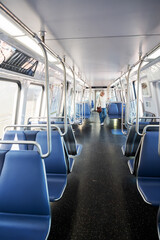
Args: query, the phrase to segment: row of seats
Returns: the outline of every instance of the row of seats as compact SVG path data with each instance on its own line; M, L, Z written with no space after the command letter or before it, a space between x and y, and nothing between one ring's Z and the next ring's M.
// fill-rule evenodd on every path
M37 151L37 147L31 144L18 144L17 146L14 144L1 144L0 151L0 169L1 173L0 180L0 239L7 240L14 239L19 240L46 239L49 231L51 222L49 201L53 202L61 198L66 187L67 183L67 175L72 169L74 160L73 156L77 156L77 146L73 146L73 141L70 146L68 138L64 139L60 136L59 132L54 129L51 133L52 143L52 150L50 154L47 158L43 159ZM27 130L25 131L7 131L4 136L4 140L35 140L41 147L43 155L47 152L47 131L35 131ZM70 156L68 152L68 148L73 155ZM72 130L69 126L67 133ZM75 152L71 152L73 148ZM70 137L71 133L67 135ZM20 149L18 150L12 150L14 149ZM73 131L72 134L74 136Z
M84 118L88 119L89 118L90 118L91 111L89 103L83 103L83 114ZM76 103L76 115L77 119L78 117L82 117L82 104L78 103Z
M117 119L121 118L122 110L122 103L120 102L113 102L115 103L110 103L108 106L108 115L110 119ZM125 115L125 104L123 104L123 115Z
M143 131L143 137L139 136L137 143L135 140L137 137L137 135L132 136L134 140L133 148L134 148L136 144L136 149L135 154L131 155L135 157L128 160L128 164L131 174L134 174L136 176L136 180L137 188L140 194L145 202L154 206L160 206L160 157L158 153L159 135L159 126L152 122L148 125L148 123L143 123L138 126L140 126L140 130L141 134ZM160 230L160 210L158 210L157 217L157 225L159 240L160 238L159 232ZM131 148L128 152L128 155L131 156L130 153L134 153L133 152ZM133 134L133 129L132 127L136 127L134 125L130 128ZM144 133L144 127L147 127L146 129ZM129 132L131 135L130 131Z

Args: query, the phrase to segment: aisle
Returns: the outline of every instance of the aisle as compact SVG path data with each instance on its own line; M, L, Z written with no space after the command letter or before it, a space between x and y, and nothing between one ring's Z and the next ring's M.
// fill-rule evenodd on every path
M72 172L68 177L68 184L64 195L60 201L55 203L51 204L52 212L52 220L51 231L48 240L134 240L157 240L156 219L157 209L144 203L137 190L134 176L130 175L127 163L127 159L121 154L121 145L125 142L125 137L118 131L110 131L120 127L120 122L116 120L108 121L108 118L104 126L100 126L97 112L94 113L90 121L86 121L84 125L75 128L77 141L83 145L83 150L80 157L77 158Z

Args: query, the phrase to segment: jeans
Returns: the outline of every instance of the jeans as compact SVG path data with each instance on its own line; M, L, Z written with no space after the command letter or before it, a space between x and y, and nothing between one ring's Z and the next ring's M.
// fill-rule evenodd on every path
M106 112L106 108L102 108L102 112L100 113L99 114L100 119L100 123L103 123L105 118L106 118L107 113Z

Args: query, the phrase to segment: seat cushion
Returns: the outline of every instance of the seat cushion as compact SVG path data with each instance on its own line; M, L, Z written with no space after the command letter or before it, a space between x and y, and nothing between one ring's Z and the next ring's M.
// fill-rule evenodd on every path
M137 180L137 186L139 191L143 198L146 202L156 206L159 206L160 204L160 178L146 178L138 177Z
M50 226L50 216L44 216L42 215L37 217L32 215L29 216L17 214L6 214L0 213L0 239L3 240L9 240L13 239L18 240L44 240L48 234Z
M49 196L49 199L51 202L59 200L61 197L62 196L67 184L67 178L65 174L47 174L47 180Z

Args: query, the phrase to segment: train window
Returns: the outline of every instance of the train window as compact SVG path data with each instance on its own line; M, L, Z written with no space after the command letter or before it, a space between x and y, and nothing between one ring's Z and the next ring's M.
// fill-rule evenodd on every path
M31 76L34 76L35 71L37 67L38 61L31 57L16 49L9 45L5 42L1 40L0 41L0 68L1 68L16 72Z
M14 121L16 112L16 108L18 93L18 88L19 88L17 83L9 81L1 81L0 79L0 92L1 90L0 99L1 104L0 115L0 137L2 137L4 127L7 125L15 124L14 123Z
M141 84L142 94L143 97L150 97L151 96L149 84L146 80L146 82L142 82Z
M159 98L160 94L160 82L159 80L156 84L156 91L157 89L156 94L156 100L158 111L158 116L160 116L160 96Z
M39 85L31 84L28 89L27 96L26 112L25 115L25 122L27 123L29 117L38 117L40 114L41 101L42 97L43 87Z
M0 41L0 64L7 61L13 54L15 52L15 48L11 47L10 45L5 42L1 40Z
M133 83L133 87L134 97L136 100L136 94L137 86L136 81L131 82Z
M50 96L51 94L50 99L51 97L50 108L51 116L55 116L59 115L60 108L60 104L61 100L62 90L60 85L56 85L58 86L52 86L50 89Z
M73 100L73 96L74 92L72 87L70 85L70 88L68 92L67 102L68 104L67 103L68 111L67 112L69 117L72 117L74 113L73 112L74 105L72 104L74 104Z

